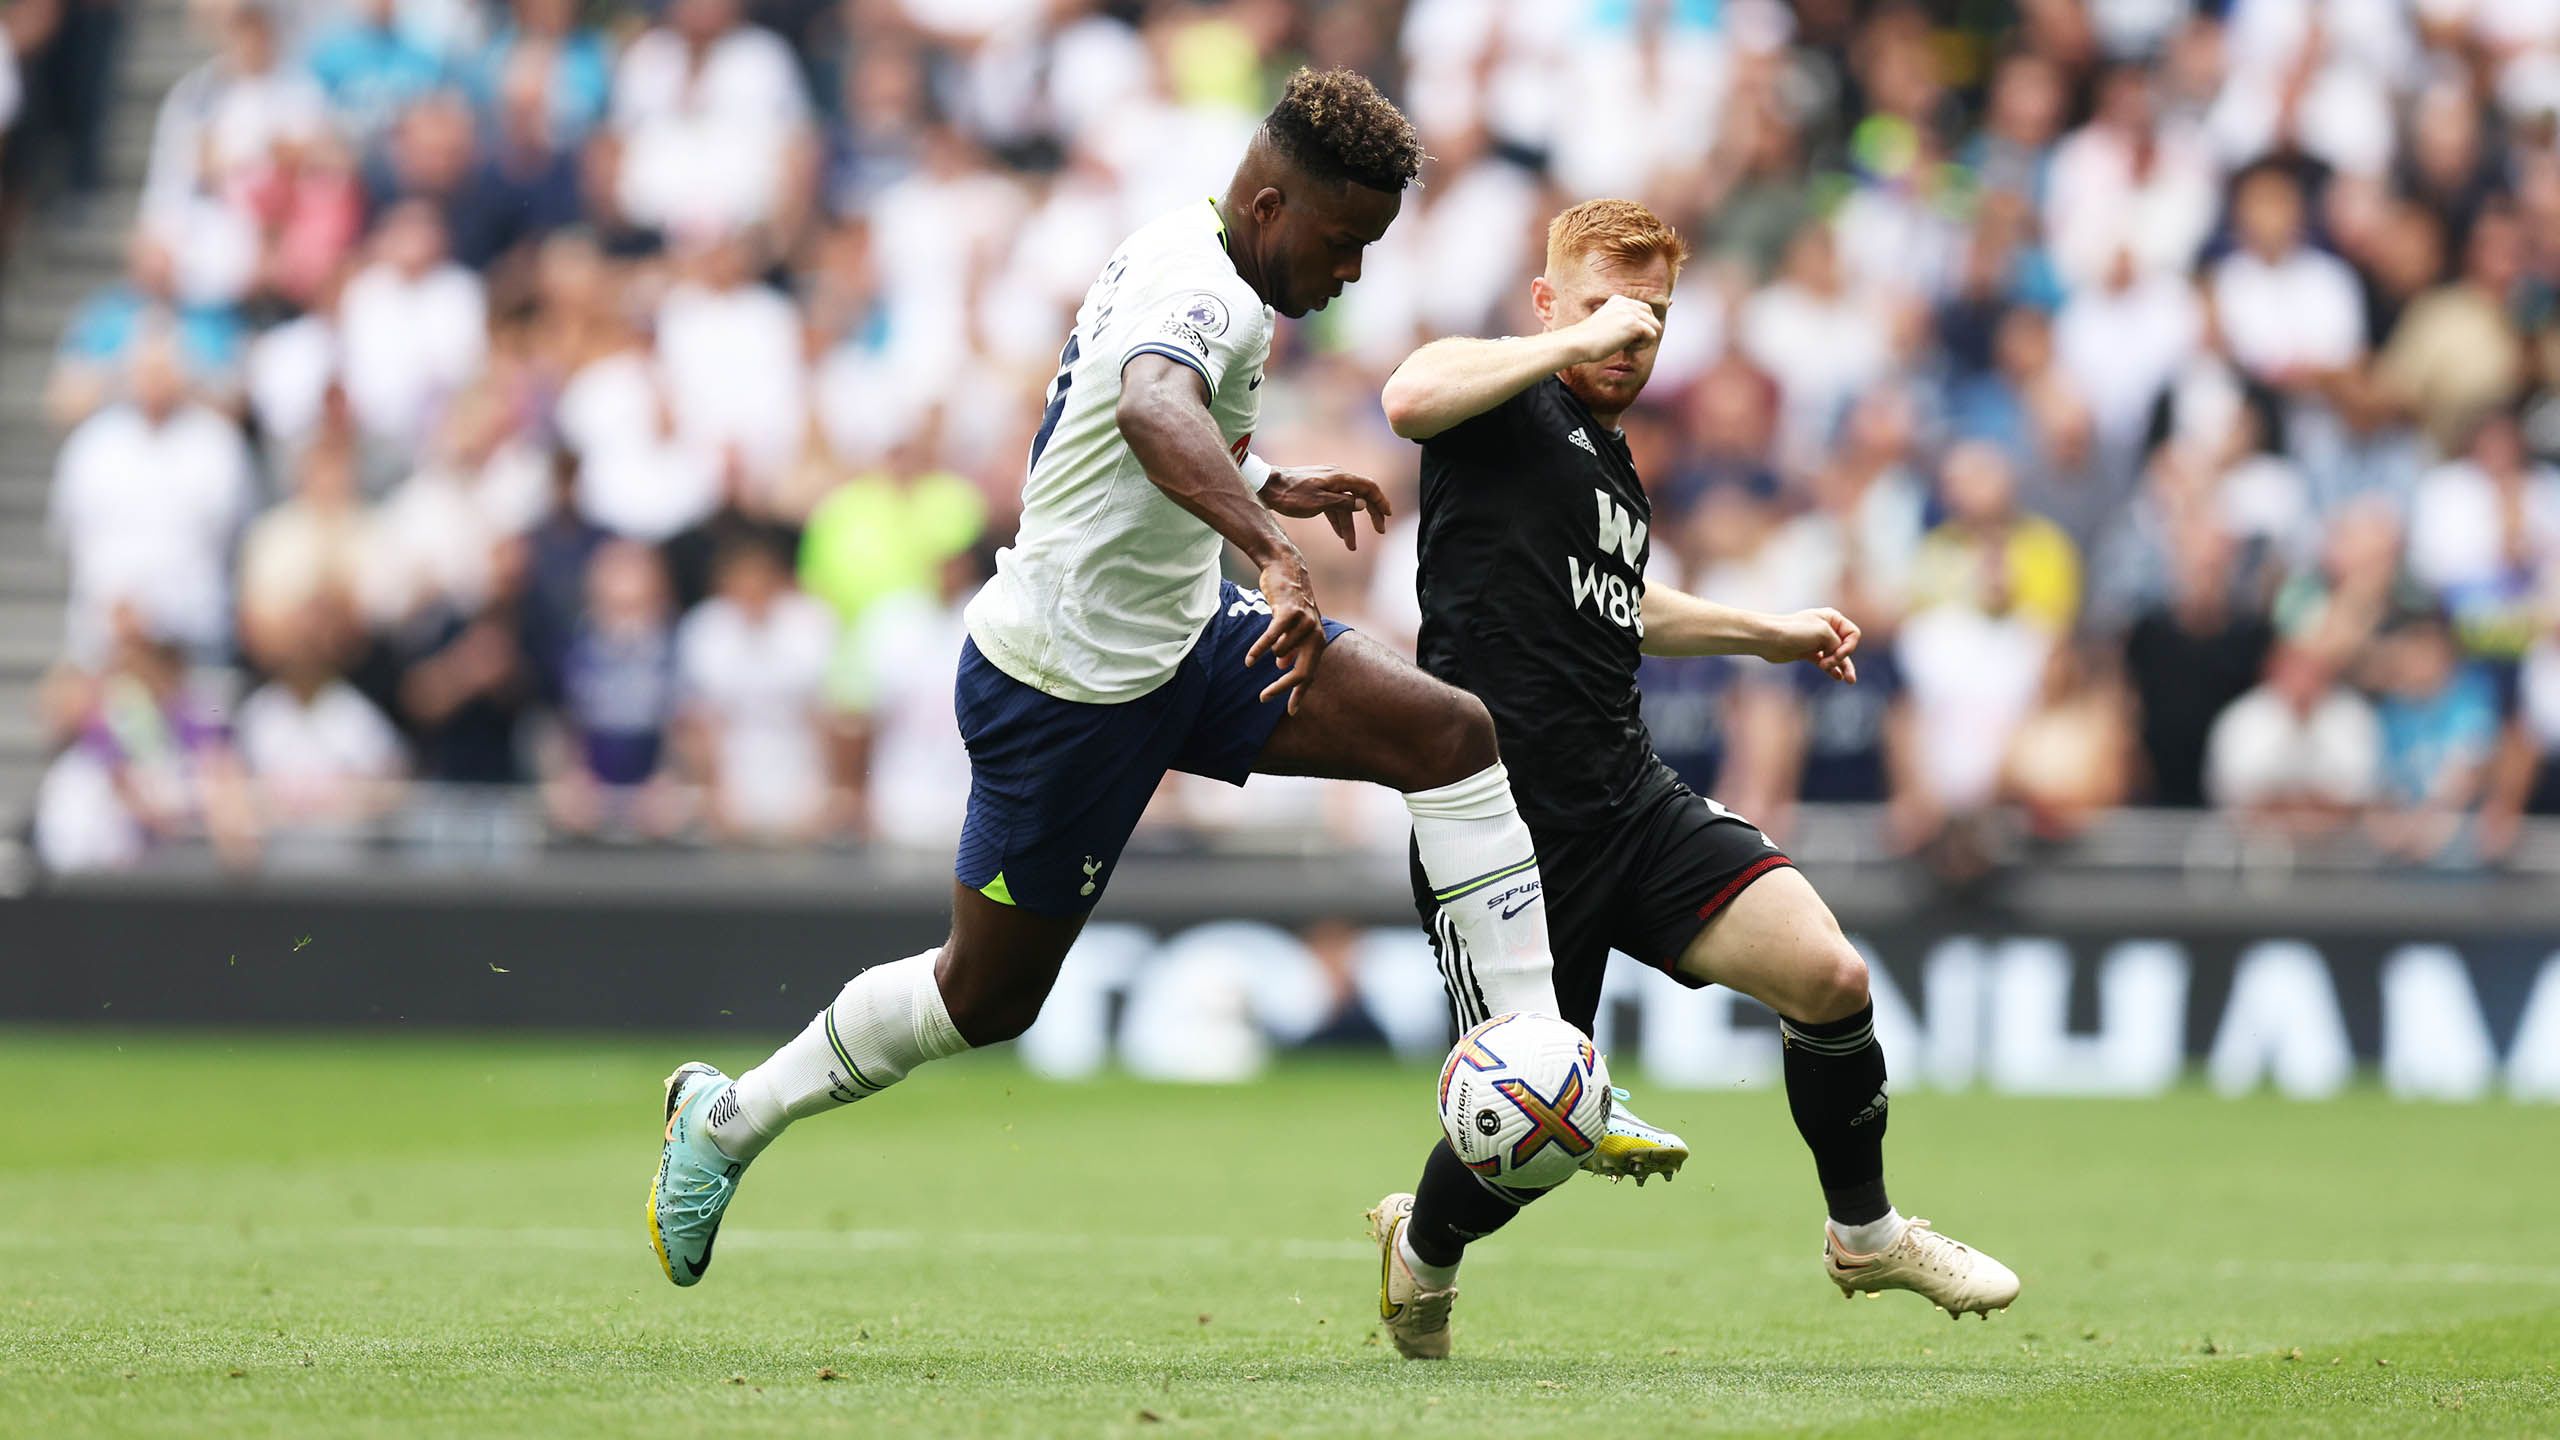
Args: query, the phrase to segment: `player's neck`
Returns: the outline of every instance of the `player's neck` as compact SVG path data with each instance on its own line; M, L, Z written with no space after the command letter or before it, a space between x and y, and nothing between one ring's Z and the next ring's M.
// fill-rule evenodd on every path
M1576 389L1562 371L1555 376L1570 396L1590 414L1596 423L1614 433L1622 430L1621 422L1625 409L1606 410L1594 405L1589 398Z
M1219 216L1224 247L1236 272L1268 306L1272 298L1265 287L1253 246L1249 243L1255 223L1248 207L1237 202L1231 193L1227 198L1212 202Z

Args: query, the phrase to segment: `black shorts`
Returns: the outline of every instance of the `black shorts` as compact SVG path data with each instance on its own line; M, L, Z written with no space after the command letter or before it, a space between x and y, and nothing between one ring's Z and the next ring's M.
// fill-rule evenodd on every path
M1535 835L1554 965L1554 983L1563 1018L1589 1033L1595 1023L1608 956L1614 949L1661 970L1693 989L1705 983L1678 972L1677 963L1706 924L1757 878L1793 862L1760 830L1713 799L1698 796L1656 760L1656 771L1620 823L1596 830ZM1414 897L1449 991L1453 1015L1461 1030L1488 1016L1453 930L1438 923L1439 905L1415 855L1411 867Z

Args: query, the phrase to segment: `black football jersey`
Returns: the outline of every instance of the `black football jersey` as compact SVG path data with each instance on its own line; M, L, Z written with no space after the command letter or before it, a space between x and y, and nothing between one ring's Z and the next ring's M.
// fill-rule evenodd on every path
M1598 422L1561 381L1551 375L1495 408L1422 442L1419 548L1420 663L1430 674L1479 696L1496 721L1501 750L1522 815L1537 829L1583 830L1609 823L1661 779L1639 705L1641 606L1652 513L1622 435Z

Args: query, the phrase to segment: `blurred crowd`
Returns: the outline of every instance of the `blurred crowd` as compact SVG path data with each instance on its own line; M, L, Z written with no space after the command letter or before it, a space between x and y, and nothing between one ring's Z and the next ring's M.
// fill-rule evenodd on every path
M1759 609L1836 603L1866 627L1856 688L1746 661L1648 662L1648 719L1667 759L1783 839L1801 802L1875 802L1892 841L1961 873L1992 821L2063 838L2114 806L2215 807L2296 844L2337 836L2428 864L2494 863L2527 813L2560 809L2560 5L2543 0L2018 0L2005 4L1710 0L667 0L655 10L550 0L203 0L192 17L213 51L162 103L126 278L76 311L44 398L63 435L51 517L74 587L46 716L63 748L39 803L39 851L57 867L125 864L168 836L203 834L237 858L412 826L470 833L472 795L538 793L549 830L600 838L947 843L967 790L949 699L964 601L1011 530L1027 443L1077 301L1118 239L1154 214L1217 189L1290 66L1355 65L1406 105L1434 159L1357 287L1279 339L1257 453L1377 476L1405 516L1387 543L1347 554L1318 526L1302 539L1327 612L1410 649L1414 450L1387 432L1375 397L1388 369L1434 335L1522 331L1546 218L1594 194L1645 199L1695 242L1650 394L1625 424L1652 493L1655 578ZM1401 808L1342 786L1171 784L1150 823L1174 834L1265 829L1401 850Z

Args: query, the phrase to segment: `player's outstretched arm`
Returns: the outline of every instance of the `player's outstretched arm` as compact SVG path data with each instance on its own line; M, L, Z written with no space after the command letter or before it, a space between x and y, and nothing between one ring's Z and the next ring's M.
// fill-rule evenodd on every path
M1545 376L1660 339L1662 320L1649 305L1624 296L1612 296L1601 308L1577 323L1534 335L1496 339L1452 338L1433 342L1410 355L1388 379L1381 403L1394 433L1411 440L1428 439L1505 402Z
M1643 651L1651 655L1671 657L1753 655L1773 663L1808 662L1847 684L1857 681L1853 655L1862 637L1858 626L1835 609L1818 608L1778 615L1732 607L1650 583L1642 595Z
M1152 484L1239 549L1258 569L1262 596L1271 608L1272 622L1246 657L1250 665L1267 653L1276 656L1284 673L1264 693L1265 700L1293 690L1310 679L1325 647L1321 618L1302 556L1249 486L1225 446L1209 410L1206 386L1195 368L1160 354L1139 352L1124 365L1115 419L1121 434Z

